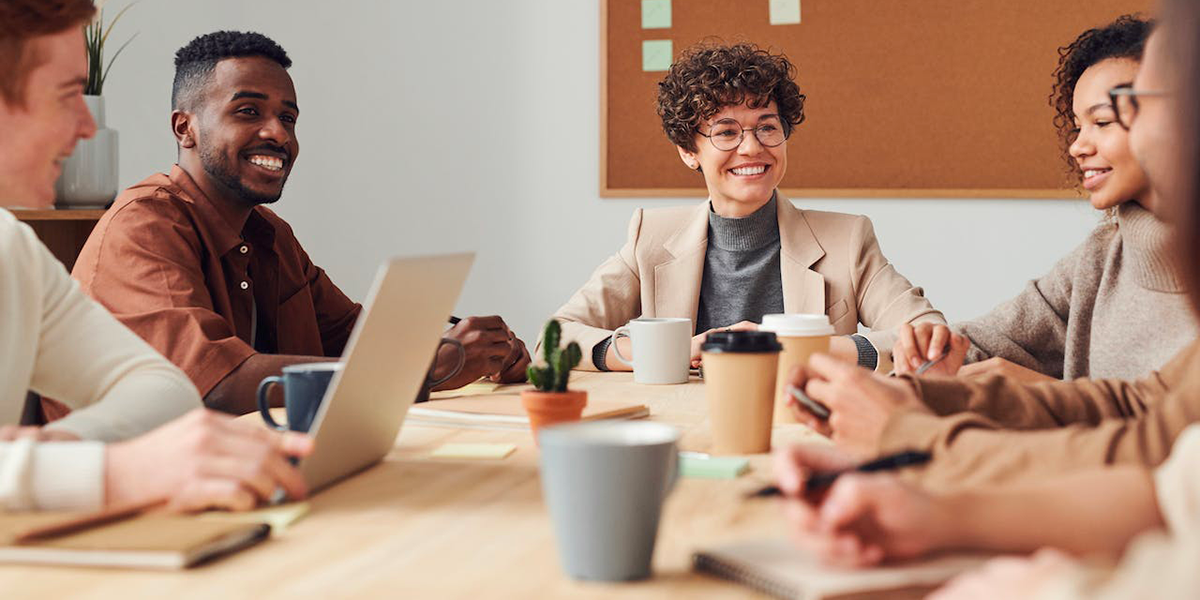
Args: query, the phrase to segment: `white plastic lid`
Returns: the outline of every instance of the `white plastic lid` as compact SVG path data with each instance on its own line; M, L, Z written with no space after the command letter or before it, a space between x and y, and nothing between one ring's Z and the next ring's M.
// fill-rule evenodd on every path
M783 336L787 337L832 335L836 332L830 323L827 314L769 314L764 316L759 330L775 332L777 336Z

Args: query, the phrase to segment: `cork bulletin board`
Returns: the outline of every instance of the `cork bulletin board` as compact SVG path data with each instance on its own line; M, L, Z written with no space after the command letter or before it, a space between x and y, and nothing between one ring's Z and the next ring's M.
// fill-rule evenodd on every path
M806 121L795 130L788 143L788 170L781 185L788 196L867 197L1075 197L1059 153L1049 101L1059 49L1087 28L1104 25L1125 13L1153 14L1153 0L601 0L601 196L706 196L702 177L684 166L662 130L654 109L657 83L681 50L700 41L751 42L786 55L797 67L797 81L806 97Z

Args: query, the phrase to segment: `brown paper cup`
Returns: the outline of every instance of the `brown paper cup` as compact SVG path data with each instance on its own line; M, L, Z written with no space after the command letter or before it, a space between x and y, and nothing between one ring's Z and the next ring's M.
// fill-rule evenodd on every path
M716 353L704 352L703 357L705 388L712 433L712 454L752 454L770 452L776 374L778 369L778 353Z

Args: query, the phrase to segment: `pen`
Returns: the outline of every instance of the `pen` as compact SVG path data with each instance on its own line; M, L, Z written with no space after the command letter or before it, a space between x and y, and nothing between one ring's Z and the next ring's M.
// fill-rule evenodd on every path
M452 315L448 318L448 323L453 326L453 325L457 325L461 320L460 318Z
M822 491L830 486L843 474L852 472L865 473L889 471L909 466L916 466L924 464L930 461L932 457L931 453L919 451L904 451L877 459L851 468L811 474L806 480L804 490L805 494ZM782 490L777 486L771 485L747 494L746 498L761 498L782 495Z
M932 360L928 360L921 364L915 372L915 375L919 376L923 374L942 360L947 357L950 351L950 346L947 345L940 356L936 359Z
M816 416L822 419L828 419L831 413L829 408L823 404L810 398L800 388L790 385L787 388L788 393L800 404Z

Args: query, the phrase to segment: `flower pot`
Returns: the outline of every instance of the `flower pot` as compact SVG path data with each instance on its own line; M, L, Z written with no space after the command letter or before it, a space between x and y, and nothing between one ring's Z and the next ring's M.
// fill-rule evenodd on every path
M539 428L559 423L578 421L587 402L587 392L569 390L565 392L544 392L533 390L521 392L522 403L528 414L533 434L536 442Z
M56 184L56 204L62 208L101 208L107 206L115 197L118 191L118 133L106 127L103 96L84 96L84 100L96 123L98 129L92 139L79 140L73 153L63 164L62 173Z

